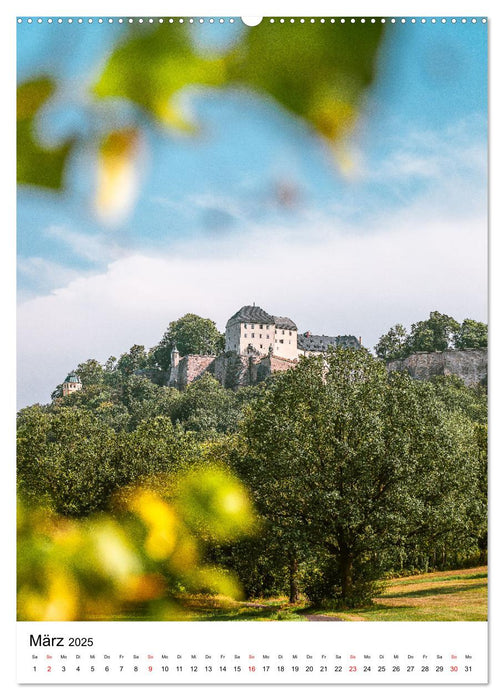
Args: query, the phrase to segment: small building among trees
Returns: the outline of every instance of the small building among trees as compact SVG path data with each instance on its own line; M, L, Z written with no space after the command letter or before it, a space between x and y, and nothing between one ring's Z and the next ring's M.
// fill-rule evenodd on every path
M74 392L82 389L82 384L80 379L78 375L74 373L69 373L66 378L62 385L62 395L67 396Z

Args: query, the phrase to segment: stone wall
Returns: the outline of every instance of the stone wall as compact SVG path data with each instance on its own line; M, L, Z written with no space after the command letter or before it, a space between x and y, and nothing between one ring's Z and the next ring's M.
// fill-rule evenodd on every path
M290 360L272 355L261 357L253 355L239 355L233 352L227 352L218 356L208 355L190 355L180 358L177 366L172 368L168 384L177 388L183 390L191 383L202 377L205 372L212 374L225 388L236 389L240 387L253 385L265 379L274 372L284 371L293 367L297 364L297 360Z
M251 369L254 363L252 358L232 352L228 352L220 355L216 358L213 375L226 388L234 389L243 386L247 386L254 382L251 373Z
M191 383L200 378L206 372L213 373L216 357L212 355L188 355L181 358L177 367L177 374L178 374L176 386L181 390L185 389L189 383Z
M297 360L280 357L273 355L265 357L261 361L261 365L267 370L267 374L271 374L275 372L280 372L285 371L292 368L296 366Z
M416 353L402 360L397 360L387 363L387 371L401 371L406 370L413 379L428 380L435 376L442 376L455 375L461 378L466 386L475 385L486 382L488 370L487 348L479 349L451 350L430 353L426 352Z

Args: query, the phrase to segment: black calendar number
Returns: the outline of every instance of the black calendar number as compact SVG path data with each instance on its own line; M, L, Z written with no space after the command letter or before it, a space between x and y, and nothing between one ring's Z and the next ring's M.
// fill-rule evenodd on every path
M415 667L413 666L407 666L407 672L413 672Z
M444 671L444 667L442 666L436 666L436 672L442 672Z
M472 666L465 666L464 668L465 672L472 672Z
M314 669L313 666L306 666L305 668L305 672L313 672Z
M369 666L364 666L363 669L364 672L369 672L371 671L371 667Z
M335 672L342 672L342 666L335 666L334 669Z
M422 666L421 669L422 672L429 672L429 666Z
M191 666L190 668L191 672L196 672L198 671L198 667L196 666Z
M392 672L400 672L400 667L398 666L393 666L392 668Z
M76 638L70 637L69 640L69 646L86 646L90 647L93 646L94 642L92 637L87 638L83 638L77 637Z
M378 672L384 672L386 671L386 667L382 665L383 666L378 666Z
M169 671L169 667L167 666L162 666L161 669L163 672L167 672Z

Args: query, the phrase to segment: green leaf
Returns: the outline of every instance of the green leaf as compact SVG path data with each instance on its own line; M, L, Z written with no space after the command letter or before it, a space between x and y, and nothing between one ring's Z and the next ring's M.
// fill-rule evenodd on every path
M309 122L318 133L331 140L340 139L350 131L356 119L365 88L372 83L375 73L377 52L383 35L382 24L339 22L333 24L328 20L311 24L308 19L302 25L298 20L293 24L279 27L277 23L272 24L265 17L259 26L249 29L230 57L230 79L247 85L274 98L285 108Z
M319 134L333 141L344 137L354 125L365 89L373 82L376 58L383 32L382 24L319 23L297 23L284 27L270 23L266 17L259 26L246 30L228 54L219 57L196 53L190 40L188 27L177 23L160 25L153 31L142 30L141 35L133 34L113 51L100 78L93 88L97 97L120 97L129 99L141 106L162 122L172 127L188 130L193 128L177 103L176 92L189 85L226 86L239 84L274 98L284 108L306 120Z
M62 185L64 168L70 151L73 145L73 141L69 141L57 148L49 148L40 143L34 122L40 110L54 93L55 89L54 81L46 77L24 82L17 88L17 182L21 184L35 185L52 189L61 189Z
M225 79L225 65L222 57L212 57L196 53L190 41L188 28L183 24L160 24L155 30L132 34L112 52L102 74L92 90L99 97L114 97L127 98L144 108L163 123L171 127L184 130L193 130L193 126L173 97L182 88L188 85L221 85Z

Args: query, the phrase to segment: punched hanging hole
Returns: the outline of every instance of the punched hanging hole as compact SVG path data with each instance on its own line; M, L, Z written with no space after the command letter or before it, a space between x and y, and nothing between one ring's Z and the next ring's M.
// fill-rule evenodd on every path
M250 27L256 26L259 25L263 18L261 17L248 16L246 17L241 17L242 22L246 25Z

